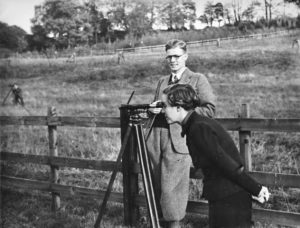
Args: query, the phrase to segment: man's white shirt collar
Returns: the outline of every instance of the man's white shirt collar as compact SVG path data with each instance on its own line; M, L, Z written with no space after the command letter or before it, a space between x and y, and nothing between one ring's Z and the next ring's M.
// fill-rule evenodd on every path
M184 71L185 71L186 67L181 68L175 75L175 73L171 73L172 75L172 80L174 83L174 77L176 74L177 79L180 80Z

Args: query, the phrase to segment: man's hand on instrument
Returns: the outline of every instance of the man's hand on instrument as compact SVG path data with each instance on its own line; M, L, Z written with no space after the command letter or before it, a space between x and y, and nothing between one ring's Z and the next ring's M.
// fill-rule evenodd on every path
M262 187L262 188L258 196L256 197L257 196L252 196L253 199L256 200L261 203L264 203L268 201L270 196L270 193L267 187L263 186Z
M149 108L149 111L154 114L159 114L161 112L162 108L160 108L156 107L159 102L162 102L159 100L155 101L149 105L151 106L149 107L153 107L154 108Z

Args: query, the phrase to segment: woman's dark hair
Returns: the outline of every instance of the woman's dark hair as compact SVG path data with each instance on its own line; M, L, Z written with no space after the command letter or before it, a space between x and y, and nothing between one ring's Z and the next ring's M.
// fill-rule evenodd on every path
M167 99L169 104L172 106L179 106L183 108L188 111L194 109L198 106L200 106L201 102L195 91L191 85L187 84L177 84L170 86L163 90L163 93L167 95Z

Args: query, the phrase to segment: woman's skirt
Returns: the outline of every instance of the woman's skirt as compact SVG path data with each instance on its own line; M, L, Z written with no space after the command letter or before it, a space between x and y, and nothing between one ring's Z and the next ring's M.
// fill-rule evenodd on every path
M220 200L214 201L209 201L209 227L212 228L251 228L252 224L251 218L252 216L252 202L251 195L245 191L241 191L230 196Z

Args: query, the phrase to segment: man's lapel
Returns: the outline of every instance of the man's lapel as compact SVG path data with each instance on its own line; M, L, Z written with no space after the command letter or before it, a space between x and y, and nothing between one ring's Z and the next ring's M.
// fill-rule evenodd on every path
M182 75L180 80L179 83L182 84L189 84L190 80L191 80L191 76L190 71L188 68L186 68Z

